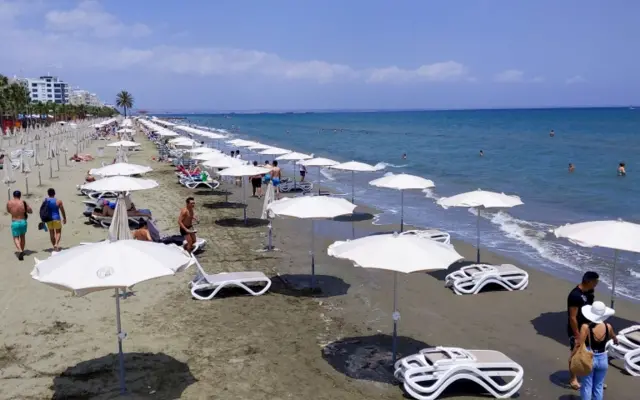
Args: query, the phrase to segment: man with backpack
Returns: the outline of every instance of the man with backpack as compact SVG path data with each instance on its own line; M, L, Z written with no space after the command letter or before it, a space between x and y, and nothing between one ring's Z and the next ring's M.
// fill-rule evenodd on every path
M25 237L27 230L27 222L28 214L32 213L32 209L26 202L21 199L21 192L17 190L13 192L13 198L7 202L6 209L11 216L12 221L11 226L12 235L14 243L18 251L18 259L22 261L24 259Z
M46 226L49 231L51 243L53 247L53 251L60 251L60 245L62 225L66 223L66 213L62 201L55 198L55 190L51 188L47 190L48 197L44 199L40 209L40 216L41 220Z

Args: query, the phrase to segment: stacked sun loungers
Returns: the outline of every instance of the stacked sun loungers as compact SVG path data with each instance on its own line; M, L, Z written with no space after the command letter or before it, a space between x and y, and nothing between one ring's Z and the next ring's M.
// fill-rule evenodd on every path
M281 182L279 187L281 192L289 192L295 190L300 190L305 194L313 192L313 183L308 181L300 182L296 181L294 184L294 181L287 178L284 178Z
M612 340L608 344L608 354L613 359L620 359L624 360L625 368L632 376L640 376L640 325L635 325L622 330L617 334L618 344L614 344Z
M401 382L406 393L417 400L433 400L439 397L445 389L455 382L460 381L471 381L483 388L486 392L496 398L507 398L515 395L522 385L524 372L522 367L501 352L489 350L466 350L461 348L445 347L438 347L425 349L416 354L404 358L396 362L394 366L394 376Z
M450 274L445 277L445 285L453 290L457 295L475 294L479 293L482 289L491 284L500 286L508 291L523 290L528 286L528 281L529 277L527 272L511 264L496 265L478 264L474 264L463 268Z
M196 299L201 300L211 300L223 289L227 287L235 287L243 289L249 294L253 296L258 296L267 292L271 285L271 281L264 273L256 271L246 272L237 272L213 274L207 274L197 261L198 274L189 284L192 296ZM207 291L211 291L211 293L205 294ZM254 290L257 285L259 288Z

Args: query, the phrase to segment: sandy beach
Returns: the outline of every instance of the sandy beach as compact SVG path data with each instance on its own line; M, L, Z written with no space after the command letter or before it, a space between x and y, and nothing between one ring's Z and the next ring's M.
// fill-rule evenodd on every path
M150 166L155 170L146 176L159 182L159 188L134 194L136 206L151 209L163 233L177 233L177 215L187 196L194 196L199 217L198 235L208 240L207 248L198 258L207 273L258 270L274 278L270 292L258 298L235 293L210 301L193 301L186 285L195 273L194 268L174 277L154 280L135 286L134 294L122 302L123 329L130 335L125 341L128 398L182 399L404 399L403 391L393 383L386 364L390 358L392 298L391 272L364 270L327 256L325 247L335 240L375 230L393 231L396 226L373 226L367 217L357 222L325 222L316 224L316 271L321 292L313 294L299 288L307 283L310 270L309 250L311 222L280 219L273 220L274 243L279 250L265 253L267 222L258 220L263 201L248 198L249 226L242 225L241 191L233 184L224 184L216 191L187 189L179 185L171 166L150 160L156 154L154 145L139 135L143 150L130 155L129 162ZM0 256L4 261L0 270L0 339L0 399L118 399L114 297L110 290L78 298L34 281L29 274L36 258L46 258L51 247L47 233L36 231L36 214L31 218L27 240L28 255L22 263L15 256L9 228L10 219L6 214L0 222ZM578 398L578 393L565 387L567 378L566 295L575 284L520 265L530 273L529 289L519 292L488 292L473 296L457 296L443 286L444 273L420 273L399 277L400 351L405 355L426 347L442 345L502 351L525 368L525 381L519 397L545 400ZM25 199L36 210L49 187L54 187L67 210L69 220L63 231L62 247L104 239L107 231L84 223L82 199L74 187L83 181L86 170L112 160L114 151L106 148L104 157L91 163L62 166L51 180L45 167L42 187L36 187L37 173L30 174L31 197ZM607 376L607 398L636 400L640 382L612 366ZM640 321L640 306L618 299L612 324L618 330ZM485 399L472 387L457 387L442 396L451 399ZM454 247L469 260L476 256L474 247L457 241ZM497 264L514 262L484 251L483 261ZM93 155L104 142L94 142L90 150ZM15 186L23 190L24 180L19 174ZM608 296L601 291L596 298L608 302ZM361 215L375 211L359 207Z

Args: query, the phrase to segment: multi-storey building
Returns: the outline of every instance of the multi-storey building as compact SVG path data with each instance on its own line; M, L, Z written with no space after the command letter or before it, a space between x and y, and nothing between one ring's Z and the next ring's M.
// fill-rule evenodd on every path
M73 105L82 105L100 107L103 105L97 95L84 90L77 89L72 91L69 97L69 103Z
M70 90L69 89L69 84L54 76L42 76L38 79L26 78L27 86L29 90L31 101L33 102L37 101L45 103L50 101L59 104L65 104L69 103Z

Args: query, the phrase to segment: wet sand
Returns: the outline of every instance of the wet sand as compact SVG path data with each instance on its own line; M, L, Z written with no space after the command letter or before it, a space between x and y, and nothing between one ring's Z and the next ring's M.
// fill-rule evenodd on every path
M299 290L309 279L310 222L280 219L273 220L274 243L279 251L265 252L267 226L259 218L263 201L248 197L249 226L242 224L241 192L233 184L223 184L218 191L181 188L170 166L150 161L155 152L152 145L141 138L145 150L130 156L130 162L149 165L155 170L147 176L160 182L160 188L134 194L134 201L139 208L150 208L162 231L176 233L178 211L187 196L195 196L199 218L198 234L210 242L198 258L207 273L259 270L274 278L270 293L255 298L234 292L211 301L193 301L186 285L196 271L190 270L177 276L150 281L136 286L134 294L122 302L122 327L130 336L124 341L129 398L183 399L403 399L402 389L391 384L387 364L389 357L392 303L392 276L390 272L365 270L326 256L326 246L334 240L376 229L392 230L396 227L373 227L367 219L357 222L325 222L316 224L316 270L321 293ZM21 262L14 257L7 215L0 224L2 266L0 270L0 339L0 399L105 399L118 397L114 297L109 291L78 298L35 281L29 276L34 257L47 258L48 235L35 230L33 218L27 238L27 248L36 252ZM563 387L568 354L566 336L566 294L575 285L523 266L530 274L530 288L521 292L489 292L474 296L457 296L443 286L443 274L417 273L399 278L400 349L404 354L429 346L444 345L501 350L525 367L525 381L520 398L569 399L577 393ZM63 232L63 247L106 238L106 230L84 225L82 197L76 195L75 185L83 180L86 170L114 157L108 149L105 157L92 163L63 167L57 177L36 189L32 173L30 185L34 194L27 202L38 207L47 187L54 186L67 207L69 221ZM607 399L636 399L640 382L611 367L607 380ZM619 329L640 320L639 306L618 300L614 326ZM466 394L446 393L447 399L485 398L469 387L457 387ZM458 252L473 259L474 247L455 242ZM510 262L485 251L482 260L491 263Z

